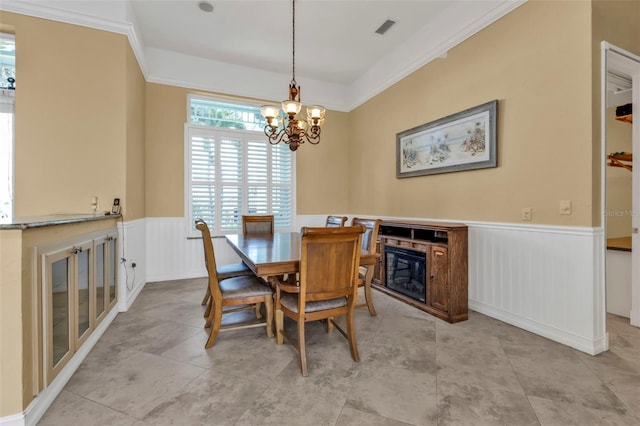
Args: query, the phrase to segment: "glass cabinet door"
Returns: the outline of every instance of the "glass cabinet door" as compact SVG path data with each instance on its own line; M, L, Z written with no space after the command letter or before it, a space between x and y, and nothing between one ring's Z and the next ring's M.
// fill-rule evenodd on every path
M72 327L73 295L71 291L73 275L73 251L68 249L45 256L46 279L46 323L47 329L46 350L48 354L47 374L49 382L71 357L73 352Z
M94 317L97 321L101 320L105 313L105 286L107 282L107 266L108 262L107 255L108 251L107 246L107 238L101 238L95 241L95 306Z
M76 246L75 250L76 272L76 299L75 303L76 313L76 346L79 346L88 336L93 327L93 309L92 296L93 290L92 286L93 268L92 255L93 245L91 241L80 246Z
M116 302L117 296L117 267L118 263L117 250L117 238L114 236L110 236L107 238L108 256L108 276L107 280L108 286L108 295L107 306L110 307Z

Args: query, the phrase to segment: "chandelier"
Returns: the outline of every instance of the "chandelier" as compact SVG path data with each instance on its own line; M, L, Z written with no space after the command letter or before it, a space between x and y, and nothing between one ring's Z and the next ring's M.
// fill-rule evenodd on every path
M321 126L324 124L325 108L318 105L314 105L307 108L307 120L299 120L295 117L301 110L300 93L301 89L295 79L295 0L293 0L292 26L293 30L292 69L292 79L289 85L289 98L280 104L285 115L281 115L280 107L276 105L266 105L261 107L261 113L267 121L264 130L265 134L271 144L277 144L281 142L288 144L291 151L296 151L301 144L306 142L317 145L320 141Z

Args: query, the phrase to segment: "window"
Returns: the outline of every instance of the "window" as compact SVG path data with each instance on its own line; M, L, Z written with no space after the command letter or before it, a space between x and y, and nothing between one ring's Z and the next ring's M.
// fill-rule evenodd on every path
M294 158L286 144L270 145L263 133L265 123L257 106L240 104L236 105L199 97L189 97L189 122L185 131L186 172L187 216L191 236L200 236L194 227L195 218L201 218L207 222L214 234L241 233L241 215L246 214L274 214L276 230L291 230L293 223L294 189Z
M15 44L14 37L8 34L0 33L0 219L8 218L12 217L13 209L13 157L14 135L14 111L15 79Z

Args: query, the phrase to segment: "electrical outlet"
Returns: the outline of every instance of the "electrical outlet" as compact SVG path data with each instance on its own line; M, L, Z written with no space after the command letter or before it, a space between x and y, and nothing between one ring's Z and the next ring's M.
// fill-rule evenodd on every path
M531 221L532 219L532 209L531 207L527 207L522 209L522 220L525 221Z
M571 201L569 200L560 200L559 203L559 214L562 215L570 215L572 214Z

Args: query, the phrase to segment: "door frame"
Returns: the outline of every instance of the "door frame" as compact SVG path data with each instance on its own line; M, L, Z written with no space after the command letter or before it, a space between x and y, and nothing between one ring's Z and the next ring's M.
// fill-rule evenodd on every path
M637 116L640 109L640 57L602 40L601 45L601 188L601 223L605 233L602 263L602 279L606 287L606 264L605 260L606 254L606 179L607 155L606 151L607 129L606 121L607 99L607 74L609 70L609 54L615 55L617 66L622 66L627 74L632 75L632 99L633 109ZM640 197L637 193L640 188L640 167L634 167L632 174L632 239L631 304L630 321L631 325L640 327L640 235L637 231L640 227ZM640 119L636 118L632 125L632 152L640 153ZM606 303L606 291L603 295Z

